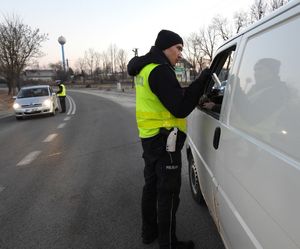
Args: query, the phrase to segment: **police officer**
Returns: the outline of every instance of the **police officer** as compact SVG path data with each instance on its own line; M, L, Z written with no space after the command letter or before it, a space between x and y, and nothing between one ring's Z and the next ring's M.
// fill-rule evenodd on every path
M186 88L181 87L176 77L174 66L182 57L183 41L179 35L169 30L161 30L156 39L155 44L146 55L139 57L134 57L129 63L127 67L129 75L135 76L136 96L136 118L143 149L143 156L145 164L144 172L145 184L143 188L142 201L142 241L146 244L152 243L158 236L159 249L185 249L194 248L194 243L191 241L178 241L176 235L176 214L179 204L179 195L181 184L181 150L184 144L186 136L186 117L196 106L200 97L204 91L204 86L203 82L209 77L209 69L205 70L200 76Z
M65 102L66 94L66 88L64 84L59 80L56 81L56 82L59 87L59 90L57 92L57 96L59 97L61 109L61 113L65 113L66 111L66 100Z

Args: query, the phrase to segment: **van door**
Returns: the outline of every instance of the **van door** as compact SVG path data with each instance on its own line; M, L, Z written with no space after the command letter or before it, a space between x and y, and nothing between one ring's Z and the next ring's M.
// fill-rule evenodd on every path
M213 62L211 68L214 76L210 81L206 82L206 89L204 94L201 98L198 106L191 114L188 119L188 139L195 163L197 176L203 196L217 225L219 221L216 212L217 202L215 198L215 193L217 188L219 175L222 175L222 169L216 165L216 153L219 153L218 145L220 137L221 118L224 112L222 107L223 97L226 92L230 71L232 67L234 59L234 55L236 48L236 43L232 43L224 47L222 51L218 53Z
M224 118L221 128L221 137L218 152L214 154L216 161L215 170L222 169L221 181L217 178L219 185L216 197L218 201L216 208L222 237L229 243L231 249L276 248L295 249L300 247L300 224L298 216L300 208L299 194L300 188L300 134L299 130L300 124L300 88L299 51L300 37L299 31L300 23L300 12L299 1L296 7L266 22L244 34L239 54L230 83L232 87L231 98L226 104L230 102L230 109L227 110L228 116Z

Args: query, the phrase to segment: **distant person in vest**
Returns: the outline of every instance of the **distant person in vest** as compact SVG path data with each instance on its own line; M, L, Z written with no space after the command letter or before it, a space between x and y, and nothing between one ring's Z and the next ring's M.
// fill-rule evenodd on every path
M65 113L66 111L66 100L65 102L66 94L66 88L64 84L59 80L56 81L56 82L59 87L59 90L57 92L57 96L59 97L61 109L61 113Z
M182 57L183 41L179 35L169 30L161 30L156 39L155 44L147 54L141 57L135 56L129 63L127 67L129 75L135 76L136 96L136 118L143 149L143 156L145 164L144 172L145 184L143 188L142 199L142 241L146 244L151 244L158 237L159 249L185 249L194 248L194 243L191 241L178 241L176 235L176 214L179 204L179 196L181 184L181 151L185 141L186 135L186 118L196 106L200 97L204 91L204 81L210 77L209 69L207 69L193 82L186 88L181 87L176 77L174 66Z

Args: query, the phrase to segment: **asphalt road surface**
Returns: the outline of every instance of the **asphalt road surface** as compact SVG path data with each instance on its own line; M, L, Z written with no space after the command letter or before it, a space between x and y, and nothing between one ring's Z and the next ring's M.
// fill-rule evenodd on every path
M148 249L157 248L157 242L150 245L143 245L140 236L141 231L140 206L141 192L143 184L143 164L141 147L136 128L133 96L127 95L88 90L83 92L75 91L68 91L67 110L65 114L58 113L53 117L39 117L18 121L12 116L0 119L0 249L135 249ZM193 201L189 187L185 154L183 149L183 167L181 201L177 217L177 232L179 239L193 239L197 249L223 249L224 247L213 222L206 207L199 206Z

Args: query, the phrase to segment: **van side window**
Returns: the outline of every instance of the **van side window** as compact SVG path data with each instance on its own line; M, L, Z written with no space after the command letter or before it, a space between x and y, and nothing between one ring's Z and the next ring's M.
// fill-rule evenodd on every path
M233 46L223 51L216 56L211 66L211 68L213 75L212 79L207 83L206 89L204 94L201 98L198 107L202 110L206 112L217 119L219 119L221 109L223 100L223 96L225 91L226 86L230 70L233 64L234 54L236 47L237 46Z
M299 53L300 35L292 36L300 26L300 14L285 20L267 29L255 33L247 38L240 65L234 80L235 84L233 92L232 103L232 107L229 118L232 126L272 146L294 158L300 160L299 146L300 144L300 135L299 131L300 123L299 113L300 107L300 87Z

